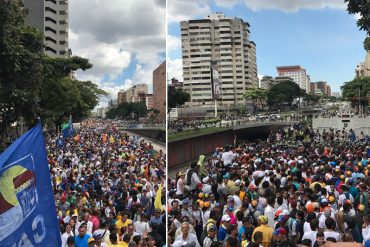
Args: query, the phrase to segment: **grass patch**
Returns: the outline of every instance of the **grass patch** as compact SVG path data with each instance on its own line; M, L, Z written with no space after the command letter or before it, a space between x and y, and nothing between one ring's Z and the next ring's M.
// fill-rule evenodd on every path
M172 142L181 140L195 137L210 134L219 132L230 129L232 128L222 127L210 127L208 128L203 128L195 129L184 131L173 133L169 133L168 136L168 142Z

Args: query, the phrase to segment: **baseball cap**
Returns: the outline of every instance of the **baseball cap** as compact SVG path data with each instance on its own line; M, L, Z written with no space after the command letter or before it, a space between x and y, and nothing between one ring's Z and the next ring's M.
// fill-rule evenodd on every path
M231 219L229 215L223 215L222 217L222 221L230 221Z
M262 215L257 218L261 221L262 224L267 224L268 223L268 219L267 216L263 215Z
M102 236L102 234L100 233L94 233L93 236L94 239L98 239L99 237L99 240Z
M88 240L88 244L93 243L91 242L95 242L95 239L93 238L89 238Z
M229 196L227 200L229 202L234 202L234 197L233 196Z
M215 224L209 224L207 227L207 231L215 231L216 229L216 228Z

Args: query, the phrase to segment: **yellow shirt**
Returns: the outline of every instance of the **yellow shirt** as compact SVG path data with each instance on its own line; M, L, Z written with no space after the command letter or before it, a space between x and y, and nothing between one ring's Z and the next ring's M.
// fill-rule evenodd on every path
M126 227L127 229L128 225L132 224L132 221L128 219L124 222L121 221L123 220L118 220L116 223L117 233L120 234L121 234L121 229L122 227Z
M264 247L269 247L271 243L273 234L273 229L267 225L262 225L260 226L255 228L252 235L252 239L254 242L254 234L259 231L262 232L263 236L263 240L262 245Z

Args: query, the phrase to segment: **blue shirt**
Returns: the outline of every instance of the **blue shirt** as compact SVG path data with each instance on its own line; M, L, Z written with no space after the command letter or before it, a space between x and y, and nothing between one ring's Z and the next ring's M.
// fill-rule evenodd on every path
M219 229L218 236L218 241L224 241L227 234L226 229L221 226Z
M79 235L75 236L75 247L88 247L88 240L90 237L90 235L89 234L85 234L85 235L82 239Z

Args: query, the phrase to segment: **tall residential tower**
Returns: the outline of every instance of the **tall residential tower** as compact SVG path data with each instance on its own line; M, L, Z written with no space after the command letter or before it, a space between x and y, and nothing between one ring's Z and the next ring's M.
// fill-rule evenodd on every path
M218 102L222 105L236 105L244 103L243 95L247 88L258 88L258 82L256 60L256 47L255 43L249 40L250 33L249 29L250 25L239 18L233 18L225 17L223 13L209 15L205 19L184 21L180 22L181 28L182 58L183 64L184 89L190 93L190 105L195 106L213 104L211 80L211 63L216 63L221 84L221 96Z
M292 78L295 83L299 85L300 88L305 90L308 94L310 91L310 78L305 69L298 65L293 65L295 66L281 66L277 67L277 70L278 76L286 76Z
M70 55L69 47L68 42L68 0L23 0L24 4L24 7L28 10L28 14L26 18L26 22L27 24L36 28L44 34L44 46L45 44L44 52L48 55L52 57L66 57Z

